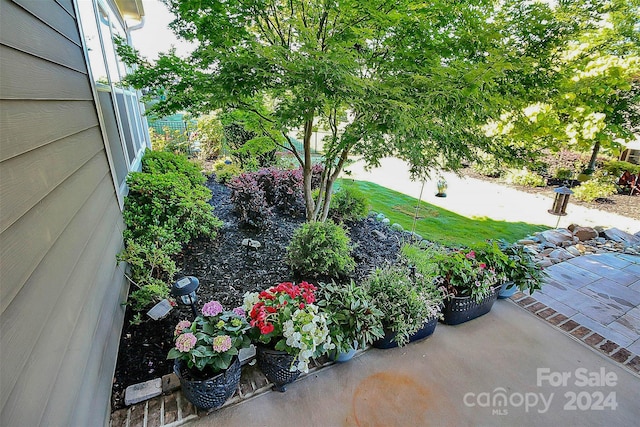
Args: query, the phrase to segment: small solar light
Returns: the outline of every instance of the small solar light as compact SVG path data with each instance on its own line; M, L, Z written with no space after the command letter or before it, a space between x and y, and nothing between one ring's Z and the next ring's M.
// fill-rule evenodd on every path
M193 313L194 319L197 315L195 304L197 301L197 297L196 292L199 287L199 281L196 277L190 276L186 276L174 283L171 289L170 294L178 299L178 301L185 305L190 305Z

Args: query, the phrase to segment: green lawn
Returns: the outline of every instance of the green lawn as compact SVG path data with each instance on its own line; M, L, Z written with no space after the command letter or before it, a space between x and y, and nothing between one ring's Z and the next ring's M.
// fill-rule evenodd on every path
M511 243L536 231L540 231L550 228L546 226L530 224L522 222L515 222L498 221L485 217L468 218L422 201L418 210L418 217L415 231L426 239L444 244L448 246L469 245L482 242L488 239L504 239ZM370 200L372 211L384 213L393 223L397 222L407 230L412 229L416 209L417 199L405 195L370 182L349 180L341 180L336 184L354 186L367 194Z

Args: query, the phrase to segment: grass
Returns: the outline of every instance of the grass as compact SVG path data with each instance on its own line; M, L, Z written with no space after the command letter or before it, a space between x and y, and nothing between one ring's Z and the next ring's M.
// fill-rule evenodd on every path
M516 222L497 221L486 217L477 217L469 218L438 207L422 201L419 206L415 232L426 239L449 246L470 245L480 243L488 239L504 239L509 242L514 242L538 231L549 229L547 226ZM367 194L373 211L383 213L393 223L399 223L406 230L412 230L418 200L370 182L363 181L341 180L337 185L347 185L356 187Z

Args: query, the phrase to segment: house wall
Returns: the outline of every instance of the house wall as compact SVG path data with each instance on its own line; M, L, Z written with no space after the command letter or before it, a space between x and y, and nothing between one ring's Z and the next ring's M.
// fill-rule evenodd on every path
M121 250L123 223L83 50L73 0L0 0L0 398L0 426L81 426L104 425L108 417L111 387L124 311L121 302L125 300L127 288L120 265L115 262L115 255Z

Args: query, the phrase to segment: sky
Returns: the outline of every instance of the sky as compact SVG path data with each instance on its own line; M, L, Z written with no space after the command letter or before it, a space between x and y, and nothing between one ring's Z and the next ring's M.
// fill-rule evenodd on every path
M189 53L193 50L193 45L177 38L168 26L174 18L165 5L158 0L143 0L143 5L145 13L145 23L143 28L131 32L132 41L134 46L142 55L151 60L156 59L160 52L167 52L174 45L179 56L183 56Z

